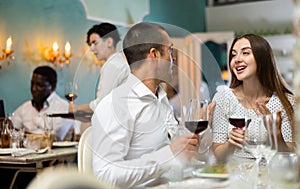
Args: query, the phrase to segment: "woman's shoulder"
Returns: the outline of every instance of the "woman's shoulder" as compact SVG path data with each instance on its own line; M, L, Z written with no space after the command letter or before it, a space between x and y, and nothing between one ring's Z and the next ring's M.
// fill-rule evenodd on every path
M288 99L292 105L295 105L296 101L296 99L294 95L289 93L286 93L286 95Z
M215 94L213 99L215 100L222 99L222 100L233 97L234 93L233 95L232 89L227 86L222 86L222 88L218 88L216 93Z
M292 104L296 103L295 102L295 96L294 95L289 93L285 93L285 95L287 98L291 103ZM275 98L275 99L279 100L279 97L277 93L275 92L274 92L271 98Z

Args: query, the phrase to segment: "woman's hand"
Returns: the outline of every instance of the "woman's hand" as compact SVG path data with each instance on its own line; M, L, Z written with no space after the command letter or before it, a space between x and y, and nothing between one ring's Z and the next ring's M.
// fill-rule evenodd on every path
M264 103L258 103L257 101L256 106L257 108L255 112L256 112L257 115L266 115L271 114L270 110L268 109Z
M243 148L244 134L245 131L241 129L237 128L234 128L230 131L229 136L228 142L233 145L239 148Z

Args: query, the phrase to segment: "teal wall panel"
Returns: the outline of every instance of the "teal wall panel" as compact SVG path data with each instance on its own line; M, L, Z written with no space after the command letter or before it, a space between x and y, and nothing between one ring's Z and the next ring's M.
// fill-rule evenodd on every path
M13 47L15 59L10 66L6 66L5 61L2 61L3 68L0 72L0 99L4 99L7 112L12 112L21 104L25 101L31 99L30 88L30 82L31 74L34 68L40 65L45 65L50 64L43 60L41 53L45 47L51 47L53 42L56 40L62 50L66 39L70 41L73 55L70 66L61 68L57 67L58 79L57 91L59 95L63 96L64 91L63 87L65 81L76 80L79 86L79 98L74 102L78 104L90 102L95 96L95 92L99 76L99 67L93 64L88 48L85 42L87 29L99 22L86 19L86 13L81 0L0 0L0 48L4 48L7 37L11 34L13 41ZM150 0L150 13L143 19L146 21L162 22L174 25L183 29L178 33L170 34L174 37L179 36L184 36L192 32L201 32L205 31L205 0L188 0L184 1L178 0ZM99 11L104 8L106 6L99 6ZM114 11L117 15L119 11Z
M178 0L150 0L150 15L145 16L144 20L149 21L162 22L175 25L184 29L191 33L198 32L206 32L205 21L205 12L206 0L184 0L186 1ZM174 33L173 37L182 37L175 34Z

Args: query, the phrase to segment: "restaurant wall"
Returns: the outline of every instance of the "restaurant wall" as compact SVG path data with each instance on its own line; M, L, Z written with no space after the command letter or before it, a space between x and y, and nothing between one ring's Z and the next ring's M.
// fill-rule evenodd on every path
M11 35L13 42L12 48L14 51L15 60L11 61L11 65L7 66L6 62L2 60L2 70L0 70L0 98L4 99L7 112L12 112L21 104L25 101L31 99L30 88L30 84L31 74L34 68L40 65L52 65L43 59L42 52L45 47L51 47L53 42L57 41L62 50L66 41L69 40L71 44L73 56L69 67L64 66L62 69L58 66L55 67L58 74L57 92L63 96L64 91L63 83L68 80L73 80L76 71L78 67L82 68L77 76L79 83L79 87L84 86L84 89L88 89L91 93L84 93L79 89L79 95L78 102L86 102L94 96L94 92L95 84L98 72L98 68L94 65L87 61L89 56L86 55L85 34L87 29L92 23L86 20L84 9L79 1L71 0L30 0L26 1L10 0L0 0L0 47L4 48L7 37Z
M75 103L79 104L88 102L95 97L95 92L99 76L99 71L100 67L94 64L92 57L85 42L87 29L100 21L96 20L87 20L86 15L85 8L81 0L29 0L25 1L19 0L0 0L0 47L2 50L5 46L6 40L10 34L13 41L13 47L15 60L11 61L9 67L5 61L1 61L3 67L0 71L0 99L4 99L7 112L12 112L25 101L31 99L30 88L30 84L31 74L34 68L40 65L52 65L43 59L42 52L45 47L51 47L53 42L57 41L62 50L67 39L71 43L73 55L69 67L55 67L58 74L58 83L56 92L63 97L64 89L63 85L65 81L74 80L78 81L79 89L79 96ZM191 0L187 0L183 6L180 0L170 0L160 1L150 0L150 13L145 17L145 21L165 22L173 24L192 32L200 32L205 29L204 4L205 1ZM100 10L106 7L97 5ZM96 1L100 3L106 0ZM117 10L123 7L116 7Z

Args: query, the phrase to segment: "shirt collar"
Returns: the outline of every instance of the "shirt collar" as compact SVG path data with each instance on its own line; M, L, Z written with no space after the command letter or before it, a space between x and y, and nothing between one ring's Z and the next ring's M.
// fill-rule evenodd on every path
M142 82L136 77L132 74L129 75L129 76L132 83L132 88L133 92L134 92L140 97L151 96L157 99L161 99L160 100L164 99L167 95L166 93L160 85L158 88L158 96L157 98L150 89L143 84L145 83Z
M50 105L50 103L49 102L54 98L55 94L55 92L52 92L44 102L43 104L43 108L49 107ZM36 100L35 102L32 98L31 102L33 107L36 107Z

